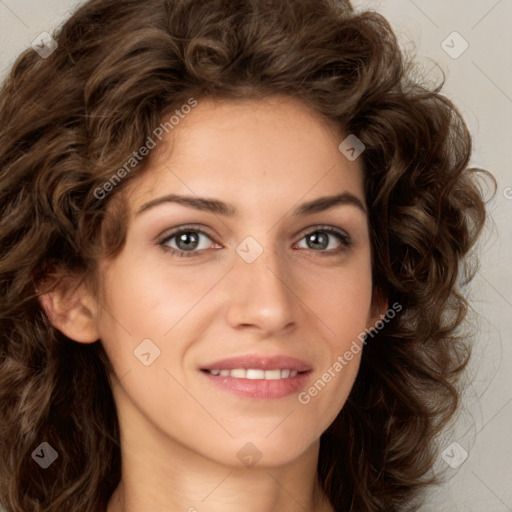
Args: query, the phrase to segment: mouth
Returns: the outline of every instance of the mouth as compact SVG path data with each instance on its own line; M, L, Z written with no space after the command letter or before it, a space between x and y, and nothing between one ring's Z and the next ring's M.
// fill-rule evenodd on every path
M241 356L215 362L207 367L200 368L202 374L206 376L211 383L223 390L236 395L254 399L274 399L283 398L298 392L303 388L313 369L308 363L288 356L267 357L263 356Z
M201 370L214 376L229 377L240 379L259 380L273 380L286 379L295 377L300 373L307 373L306 371L298 372L297 370L285 369L266 370L254 368L244 369L246 368L239 368L235 369L225 369Z

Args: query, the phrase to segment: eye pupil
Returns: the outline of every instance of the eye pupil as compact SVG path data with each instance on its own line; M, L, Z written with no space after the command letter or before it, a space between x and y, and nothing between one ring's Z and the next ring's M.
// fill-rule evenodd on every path
M196 248L199 241L199 238L196 232L188 231L190 232L184 232L177 236L176 245L182 250L192 250Z
M329 242L328 237L325 233L321 232L316 232L309 235L307 243L309 248L316 249L321 248L319 249L324 249L328 247Z

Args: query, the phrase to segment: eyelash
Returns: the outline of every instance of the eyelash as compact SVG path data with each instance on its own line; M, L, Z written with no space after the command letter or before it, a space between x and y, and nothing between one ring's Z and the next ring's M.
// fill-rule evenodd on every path
M191 225L189 226L183 226L167 235L157 242L164 252L180 257L196 257L201 255L201 253L204 249L189 251L185 251L169 247L165 244L174 238L182 234L191 232L205 235L215 243L216 243L208 233L196 226ZM312 230L307 232L301 237L299 241L312 234L320 232L335 236L341 243L343 247L333 250L326 250L316 251L312 249L308 249L322 256L336 256L348 248L353 245L353 243L350 237L337 229L330 226L315 226Z

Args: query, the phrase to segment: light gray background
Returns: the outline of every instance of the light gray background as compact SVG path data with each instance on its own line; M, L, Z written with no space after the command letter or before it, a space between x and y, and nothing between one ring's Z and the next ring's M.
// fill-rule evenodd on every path
M470 456L456 469L452 469L440 457L438 466L447 470L448 482L430 495L421 512L499 512L512 511L512 354L511 346L512 330L509 320L512 316L512 274L509 263L512 250L512 128L510 120L512 113L512 0L355 0L354 5L359 8L370 8L382 13L392 24L403 47L409 52L415 52L425 74L435 80L439 77L436 61L446 73L445 94L455 101L467 121L474 138L474 153L472 165L492 170L498 182L496 198L488 205L492 217L481 243L482 263L472 287L473 303L477 313L474 317L476 342L471 370L472 382L465 400L465 408L454 430L440 441L442 449L455 441L467 451ZM52 32L79 2L67 0L0 0L0 77L4 76L17 54L24 49L43 31ZM452 54L462 48L462 40L449 35L457 31L469 45L467 50L457 58L450 57L443 47L450 46Z

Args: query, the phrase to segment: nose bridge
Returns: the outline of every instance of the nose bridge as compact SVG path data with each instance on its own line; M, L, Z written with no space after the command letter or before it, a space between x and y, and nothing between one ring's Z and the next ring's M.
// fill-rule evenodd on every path
M295 321L294 314L294 295L291 290L290 273L286 271L286 265L281 254L274 246L271 237L267 237L265 246L261 245L254 239L250 236L237 246L234 267L231 278L234 282L229 301L228 318L232 326L251 325L268 332L282 329Z

